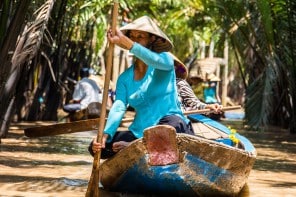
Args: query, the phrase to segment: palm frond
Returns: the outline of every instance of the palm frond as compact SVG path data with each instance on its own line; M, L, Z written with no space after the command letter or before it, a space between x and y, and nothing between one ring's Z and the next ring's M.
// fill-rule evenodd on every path
M261 17L261 25L262 25L264 29L264 33L266 38L268 42L270 47L274 46L273 28L272 18L271 11L272 13L271 8L269 2L265 1L257 1L257 6L258 6Z
M263 125L268 125L272 116L274 108L270 106L275 106L275 100L276 100L274 88L276 86L277 78L278 72L277 74L275 62L270 56L267 61L269 64L265 68L264 72L256 78L256 80L251 83L247 89L247 94L248 96L246 100L246 118L249 124L257 128Z
M50 17L50 14L54 4L55 0L47 0L38 10L37 15L35 21L27 24L25 30L21 36L18 43L15 51L12 58L12 65L14 66L19 65L25 62L30 60L36 55L42 41L46 27L47 24Z

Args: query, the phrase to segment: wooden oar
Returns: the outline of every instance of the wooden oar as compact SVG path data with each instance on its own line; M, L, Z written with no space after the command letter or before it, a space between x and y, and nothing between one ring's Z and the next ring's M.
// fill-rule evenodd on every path
M111 75L111 71L113 62L114 44L113 43L109 43L108 53L107 60L107 65L104 84L104 90L103 95L102 108L99 121L99 128L97 136L97 142L101 142L102 140L104 127L105 125L105 120L107 108L108 93ZM98 151L94 156L93 166L91 176L88 185L87 191L85 196L88 197L98 197L99 195L99 167L100 163L101 151ZM112 33L115 34L116 30L117 21L118 13L118 2L114 1L112 16L112 23L111 30L112 28Z
M185 110L184 115L196 114L209 113L214 111L210 109L202 109L200 110L196 110L186 111ZM229 106L223 107L222 111L228 111L232 110L241 109L241 105L236 105L238 106Z
M100 129L99 128L100 118L96 118L94 119L90 119L71 122L65 123L59 123L48 125L39 126L35 127L25 128L24 131L25 136L32 138L37 137L53 136L56 135L66 134L78 132L92 131ZM132 122L133 118L125 118L120 122L124 123L128 122Z
M100 121L99 118L95 118L97 119L91 119L78 121L67 123L61 123L50 125L34 127L24 129L24 132L27 137L40 137L57 135L62 134L66 134L70 133L87 131L98 130ZM198 110L188 111L184 112L185 115L196 114L200 114L213 112L209 109L201 109L203 110ZM224 106L223 111L227 111L239 109L242 107L239 105L237 106L233 106L225 107ZM122 123L132 122L134 119L133 117L131 118L126 118L122 119Z

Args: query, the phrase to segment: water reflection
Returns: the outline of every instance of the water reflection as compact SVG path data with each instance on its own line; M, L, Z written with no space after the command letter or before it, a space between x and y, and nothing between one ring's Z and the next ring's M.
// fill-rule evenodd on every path
M88 182L84 180L78 179L72 179L66 178L62 178L61 181L64 185L69 186L84 186L88 184Z

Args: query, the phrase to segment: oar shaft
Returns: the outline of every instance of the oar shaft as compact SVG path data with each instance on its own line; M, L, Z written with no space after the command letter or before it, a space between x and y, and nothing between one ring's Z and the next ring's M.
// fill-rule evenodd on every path
M214 111L211 109L200 109L202 110L198 110L186 111L185 110L184 115L197 114L212 112ZM239 105L235 106L229 106L223 107L222 111L228 111L232 110L241 109L241 106Z
M99 120L99 128L97 136L97 142L101 142L102 141L104 126L105 128L105 120L107 108L108 93L111 75L112 66L114 49L114 43L109 43L108 53L107 60L107 65L104 84L103 100L102 102L101 117ZM86 194L86 197L98 197L99 195L99 169L101 153L99 150L94 156L93 167L91 176L89 182ZM118 2L114 1L114 3L112 15L112 24L111 28L113 33L115 33L117 23L116 23L118 16Z

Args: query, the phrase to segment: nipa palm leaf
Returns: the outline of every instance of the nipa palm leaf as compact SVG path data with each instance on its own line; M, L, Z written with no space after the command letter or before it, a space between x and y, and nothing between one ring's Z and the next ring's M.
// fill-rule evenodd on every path
M52 9L54 4L55 0L48 0L42 5L36 13L37 13L37 15L35 21L26 25L25 30L21 36L18 43L15 51L12 58L12 63L13 67L21 64L32 59L36 54L39 49L41 43L43 38L50 15Z

